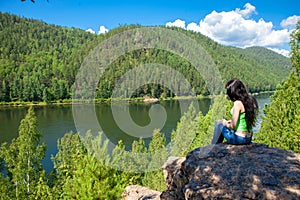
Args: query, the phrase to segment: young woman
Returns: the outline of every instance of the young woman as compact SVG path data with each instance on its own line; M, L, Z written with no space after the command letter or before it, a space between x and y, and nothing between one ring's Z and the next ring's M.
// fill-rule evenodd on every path
M255 124L256 118L258 111L258 107L256 99L252 96L248 94L244 85L239 79L234 78L227 82L226 86L227 94L230 100L234 102L234 106L231 110L232 120L226 120L224 119L217 122L214 132L214 136L212 142L212 144L222 143L225 137L228 143L233 144L250 144L252 139L252 133L253 135L252 129Z

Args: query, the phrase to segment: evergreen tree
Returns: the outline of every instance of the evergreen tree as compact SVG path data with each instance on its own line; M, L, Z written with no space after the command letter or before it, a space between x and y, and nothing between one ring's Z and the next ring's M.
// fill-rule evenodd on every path
M171 151L171 155L180 157L186 155L190 149L190 145L191 145L196 136L196 133L198 129L199 125L197 116L195 108L193 104L192 103L189 107L188 111L181 117L180 121L177 125L176 130L172 132ZM202 116L198 116L201 117L202 119Z
M150 160L151 158L148 168L148 172L145 172L144 175L142 182L143 186L149 187L150 188L154 190L162 191L166 189L165 186L164 176L161 167L166 161L168 156L168 152L166 146L166 139L163 133L162 133L157 129L158 130L154 130L152 139L149 145L148 152L149 155L150 153Z
M203 147L211 144L212 139L216 121L222 119L231 119L230 110L233 105L232 101L226 100L226 99L225 95L219 95L213 99L213 104L206 115L204 117L201 112L193 119L192 123L196 122L196 134L188 150L188 151L192 151L194 149L199 147Z
M1 29L0 36L0 48L1 52L0 65L0 101L10 102L15 101L47 101L51 102L59 100L68 99L72 96L72 89L78 70L91 49L109 37L128 30L140 27L135 25L119 27L104 35L91 34L83 30L61 27L30 19L21 18L14 15L0 13L0 25ZM289 59L270 50L260 47L254 47L242 49L220 45L205 36L195 32L173 27L168 28L186 35L201 45L213 59L223 78L227 80L233 77L242 77L250 92L258 92L266 90L274 90L277 83L288 77L291 67ZM95 98L110 98L115 86L123 75L134 67L147 63L158 63L164 65L171 66L186 78L191 85L196 95L210 95L208 90L201 74L184 58L171 52L153 48L154 49L141 49L121 56L109 65L102 75L95 92ZM140 88L137 88L132 97L142 97L146 95L159 98L182 96L187 94L175 94L165 87L164 81L158 84L147 84ZM82 95L89 89L89 85L85 80L81 84L77 82L77 88L81 88ZM175 88L185 91L180 83L180 76L175 76L171 78L175 84ZM124 97L129 95L129 89L135 89L136 84L125 87L121 90ZM158 80L162 73L156 71L152 77ZM141 81L140 77L136 77L132 80ZM170 40L165 42L172 42L172 36Z
M69 180L72 180L75 175L76 170L79 162L83 159L87 151L81 141L79 134L75 134L71 132L64 134L64 136L58 140L58 153L52 159L54 166L54 172L52 175L52 184L54 195L58 198L63 197L65 191L63 189L68 182L69 184Z
M132 163L132 168L135 170L132 172L136 172L140 173L135 175L138 181L139 179L140 181L141 172L142 169L147 169L148 164L150 159L149 160L149 155L148 155L144 140L141 138L137 141L133 141L132 146L132 151L130 155L134 158L130 159L135 163Z
M291 59L293 66L293 70L288 79L280 86L279 86L274 94L271 98L271 105L267 106L264 111L265 115L262 122L260 131L257 135L256 141L268 144L272 147L277 147L292 150L296 152L300 152L300 137L299 126L300 104L300 79L299 75L300 63L300 20L297 25L297 29L291 34L291 38L292 38L290 43L292 52L291 53Z
M112 168L109 162L109 157L107 153L107 142L102 140L102 134L100 134L96 137L93 138L91 133L89 130L84 138L80 138L79 134L69 133L65 134L63 138L59 139L58 144L58 152L53 159L54 163L55 173L53 185L53 196L58 199L120 199L125 186L136 183L135 182L131 182L132 174L116 170L116 168ZM125 147L120 140L113 153L116 158L116 164L124 157L118 156L117 153L121 156Z

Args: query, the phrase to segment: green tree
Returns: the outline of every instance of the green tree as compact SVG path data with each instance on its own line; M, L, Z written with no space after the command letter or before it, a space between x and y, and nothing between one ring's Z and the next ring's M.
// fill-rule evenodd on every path
M53 179L52 182L53 191L56 197L58 198L62 198L64 190L63 189L65 186L66 180L72 180L75 174L77 167L79 161L82 160L87 151L86 150L82 142L81 142L79 134L75 134L71 132L67 133L66 133L63 137L58 140L58 153L54 156L56 157L52 157L52 160L54 164L54 172L51 179Z
M119 199L125 187L130 184L130 175L112 168L108 165L109 157L107 153L107 141L102 141L102 135L100 134L94 138L89 130L85 137L80 138L79 134L69 133L65 134L62 138L58 140L58 152L55 157L53 157L55 172L54 170L53 192L53 196L58 199ZM119 153L121 154L119 150L124 148L120 141L120 146L117 146L114 154Z
M0 13L0 49L1 53L0 66L0 101L53 101L70 98L77 73L86 55L97 45L109 37L124 31L140 27L135 25L118 27L105 35L96 35L78 29L61 27L47 24L37 20L23 18L13 15ZM270 50L260 47L254 47L242 49L220 45L205 36L194 32L172 27L168 28L184 34L193 39L207 51L214 61L224 79L228 80L233 77L243 78L250 92L257 92L267 90L274 90L276 85L288 77L291 68L291 64L289 59ZM123 75L134 67L147 63L158 63L172 67L186 78L191 85L196 95L209 95L209 91L200 73L185 58L167 51L153 48L137 50L119 57L105 70L96 88L95 98L110 98L115 86ZM174 94L168 88L164 87L164 81L158 84L147 84L140 88L135 88L134 81L130 87L122 88L124 96L128 96L129 89L136 89L132 97L142 97L146 95L159 98L179 96L185 94ZM75 85L80 88L83 94L91 88L83 81L81 85ZM173 77L174 87L180 89L180 76ZM171 36L165 43L173 42ZM155 78L159 78L162 73L156 73ZM138 81L142 77L133 77ZM180 91L186 91L182 87ZM82 77L85 81L87 77Z
M200 111L197 116L191 119L193 121L189 122L189 120L185 121L186 126L192 126L188 128L191 130L189 131L193 131L195 135L193 140L192 143L187 150L187 152L199 147L203 147L211 144L212 139L216 121L222 119L231 119L230 110L233 105L232 101L226 100L226 99L225 95L220 95L212 99L213 104L210 108L208 112L204 117ZM188 124L190 123L191 125Z
M7 171L7 175L11 183L7 185L11 190L6 192L9 192L12 198L21 199L43 198L47 198L50 194L49 188L46 184L45 172L42 167L41 160L45 157L46 144L39 145L40 141L41 133L37 130L38 125L36 116L32 107L30 107L25 117L21 122L19 129L19 136L12 140L11 144L4 143L1 147L1 156L4 160L6 165ZM40 188L39 192L36 191L36 188Z
M11 183L7 177L5 178L0 172L0 199L10 199L14 196L11 195L10 189L12 189L11 184Z
M177 126L176 130L172 132L172 138L171 145L172 143L171 155L180 157L186 155L190 149L191 148L189 148L193 141L196 136L196 133L198 129L199 125L197 115L195 108L193 104L191 104L188 111L181 117L180 121L177 125Z
M149 155L150 153L150 159L151 159L148 167L149 171L144 173L144 176L142 180L142 184L145 186L155 190L161 191L165 190L165 184L163 172L161 168L161 167L166 161L168 156L168 152L166 146L166 139L163 133L162 133L157 129L155 130L154 130L152 139L149 145L148 152Z
M300 152L300 143L299 139L300 137L299 126L300 104L300 80L299 76L300 62L300 20L297 25L297 29L291 34L291 59L293 66L293 70L288 79L280 86L279 86L274 94L271 98L271 104L264 109L265 115L263 119L259 133L257 135L256 141L268 144L272 147L277 147L292 150L296 152Z

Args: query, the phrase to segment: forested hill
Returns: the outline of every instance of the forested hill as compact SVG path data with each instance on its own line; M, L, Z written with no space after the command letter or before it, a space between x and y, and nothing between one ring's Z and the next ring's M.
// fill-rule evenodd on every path
M138 26L134 25L117 27L104 35L97 35L89 33L83 30L52 25L36 20L21 18L17 16L0 12L0 101L51 101L67 99L71 98L72 87L77 72L83 60L94 47L101 42L112 35ZM291 65L289 59L265 48L255 47L243 49L220 45L209 38L197 33L177 28L171 28L184 33L196 40L211 56L220 70L224 82L233 77L237 77L243 80L251 92L256 92L275 89L276 85L286 79L291 69ZM153 49L144 49L123 56L115 61L104 74L98 86L96 98L109 98L116 82L123 73L140 64L153 62L157 63L166 64L173 67L184 75L190 82L197 94L208 94L202 78L190 64L189 62L177 56L165 51ZM146 85L136 90L135 96L140 96L147 95L155 97L174 95L168 89L158 85Z

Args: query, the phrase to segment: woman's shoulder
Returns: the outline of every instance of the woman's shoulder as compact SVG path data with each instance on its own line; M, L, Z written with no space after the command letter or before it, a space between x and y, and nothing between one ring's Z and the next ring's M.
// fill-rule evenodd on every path
M245 112L244 106L242 102L243 101L237 100L234 102L234 107L238 109L236 110L239 110L241 112Z
M238 100L234 101L234 106L242 106L243 104L241 100Z

